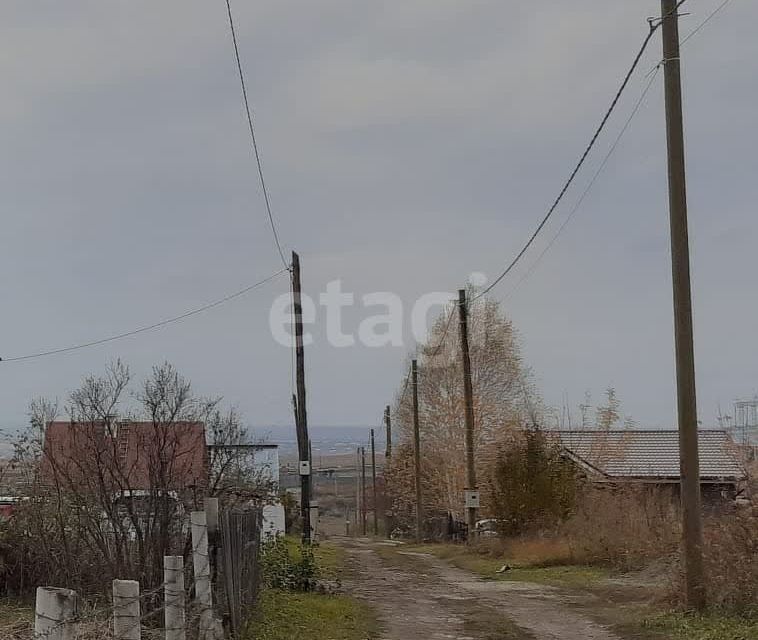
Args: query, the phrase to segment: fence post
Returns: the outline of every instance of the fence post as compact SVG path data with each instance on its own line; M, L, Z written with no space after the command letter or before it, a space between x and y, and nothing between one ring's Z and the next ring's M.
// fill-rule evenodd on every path
M165 610L164 614L165 640L185 640L186 634L184 567L184 560L182 556L164 556L164 592Z
M199 633L199 640L215 640L217 636L217 626L214 618L208 545L208 535L207 516L205 511L196 511L191 513L191 532L193 548L193 565L196 597L200 610Z
M205 499L205 509L207 521L208 533L211 538L214 537L218 530L219 524L219 499L217 498L210 497Z
M113 600L113 610L114 640L141 640L140 586L138 581L120 580L113 580L112 584Z
M75 591L63 588L47 587L38 587L36 595L34 638L48 640L74 640L77 634L77 626L76 619L78 611L77 595Z

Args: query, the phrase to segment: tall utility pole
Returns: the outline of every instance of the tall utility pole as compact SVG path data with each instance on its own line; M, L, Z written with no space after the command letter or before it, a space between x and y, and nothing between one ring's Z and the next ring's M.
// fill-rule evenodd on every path
M463 379L465 414L466 481L467 497L469 503L470 492L475 492L477 488L474 448L474 417L473 394L471 374L471 365L468 335L468 311L465 289L460 289L459 294L459 315L460 337L463 366ZM467 522L469 534L469 540L473 538L476 525L477 510L475 506L467 505Z
M356 448L355 478L355 535L358 535L360 519L361 509L360 474L360 448Z
M687 605L694 610L703 610L706 605L706 594L703 563L703 532L701 506L698 433L691 297L684 140L680 67L680 53L677 0L662 0L662 21L669 193L675 341L678 415L681 474L681 498L683 517L683 542Z
M310 544L311 540L310 505L311 483L311 465L310 444L307 423L305 375L303 331L301 291L301 280L299 256L293 250L292 255L292 273L293 309L295 324L296 352L296 426L300 467L301 487L301 513L303 524L302 540L304 544Z
M364 537L367 535L367 506L366 495L367 491L366 484L366 462L365 447L360 447L361 455L361 488L362 500L361 498L362 506L362 533Z
M389 467L392 454L392 439L391 416L391 409L388 404L385 408L384 416L386 431L386 439L385 460L383 470L383 483L382 504L385 516L385 533L387 538L390 538L393 528L392 515L391 510L392 504L388 489L387 474Z
M373 528L374 536L378 536L378 508L377 485L376 463L375 446L375 432L373 428L370 431L371 458L372 474L372 486L373 508Z
M422 498L421 469L420 436L418 391L418 381L417 360L413 359L411 368L412 382L413 414L414 450L415 486L416 516L416 538L419 543L423 541L423 521Z
M391 418L391 410L388 404L385 409L384 416L385 425L386 429L386 438L385 461L385 469L392 454L392 441Z

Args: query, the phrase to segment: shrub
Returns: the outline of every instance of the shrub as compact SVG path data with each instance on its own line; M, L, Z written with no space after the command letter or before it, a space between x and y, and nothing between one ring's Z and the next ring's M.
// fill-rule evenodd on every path
M547 440L541 431L534 429L525 431L523 439L500 446L494 463L489 486L491 510L498 523L501 533L509 536L522 534L542 529L552 529L567 517L575 506L578 484L575 467L563 458L559 447Z
M293 549L294 545L290 544L286 538L278 537L269 540L262 545L261 566L263 582L267 588L290 591L313 591L319 577L320 571L311 546L307 545L301 545Z
M709 602L712 607L731 612L758 615L758 518L744 513L709 519L704 527L704 556Z
M656 489L641 487L605 487L589 486L584 488L574 513L559 529L566 538L576 561L610 566L622 570L642 569L652 561L674 557L678 550L680 538L680 526L678 504L673 494Z

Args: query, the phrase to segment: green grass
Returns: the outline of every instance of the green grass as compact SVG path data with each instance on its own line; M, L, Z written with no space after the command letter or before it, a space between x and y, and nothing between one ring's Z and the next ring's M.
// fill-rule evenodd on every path
M758 619L748 620L743 618L715 615L692 615L680 613L669 613L646 619L640 626L644 629L652 631L669 640L758 640Z
M310 593L298 593L274 591L264 591L261 595L259 611L250 629L249 640L291 640L295 638L307 638L311 640L368 640L378 637L378 625L371 609L365 604L347 596L339 596Z
M332 580L337 578L344 566L344 552L339 548L328 542L321 542L313 545L313 553L320 573L320 577L328 580ZM288 550L291 557L295 560L301 559L301 553L302 547L300 537L288 535L284 539Z
M578 588L589 588L596 585L610 574L606 569L588 566L568 565L541 567L543 566L533 566L503 557L497 558L479 553L462 545L440 544L404 546L399 550L430 554L447 561L456 567L470 571L487 579L528 582L556 586ZM495 573L505 564L511 565L511 570L501 574Z

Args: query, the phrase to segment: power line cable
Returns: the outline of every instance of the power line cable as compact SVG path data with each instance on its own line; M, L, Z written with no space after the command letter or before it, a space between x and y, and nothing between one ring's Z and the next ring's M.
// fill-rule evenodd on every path
M660 22L654 23L651 20L648 32L630 68L626 74L619 88L590 141L550 208L526 243L514 258L497 278L487 287L473 298L473 301L487 294L509 274L531 246L544 227L557 209L581 169L618 104L642 58L654 34L660 26ZM684 0L677 7L682 6Z
M65 353L92 347L133 336L138 334L156 329L183 320L224 304L242 296L259 287L271 281L288 270L284 268L264 279L215 301L173 317L123 333L76 345L39 352L26 355L7 358L0 358L0 362L5 363L23 361Z
M625 124L585 190L565 220L552 239L529 269L505 297L512 295L534 272L543 258L547 254L583 203L618 146L641 107L654 82L658 72L665 61L661 60L652 71L651 77ZM725 0L714 10L680 42L682 46L702 30L713 18L733 0ZM679 6L683 5L682 1Z
M546 247L542 251L536 260L524 275L508 293L506 297L513 294L531 275L544 257L551 249L577 212L592 189L619 145L641 107L650 90L661 66L658 65L643 91L629 117L590 181L565 220Z
M439 340L437 345L432 353L431 352L430 358L435 358L439 353L444 343L450 327L456 308L455 301L451 301L453 305L448 316L442 336Z
M681 41L680 46L683 45L699 32L721 11L732 1L730 0L724 0L718 7L707 16L705 20L696 27Z
M398 402L398 406L401 406L408 388L409 381L411 376L411 371L413 370L409 366L403 389L400 398Z
M239 49L231 6L231 0L226 0L227 9L236 62L238 70L242 93L254 155L256 162L259 178L264 197L267 212L273 236L278 252L283 263L286 268L290 267L283 250L273 216L270 198L264 177L261 158L256 137L252 113L248 97L246 84Z

